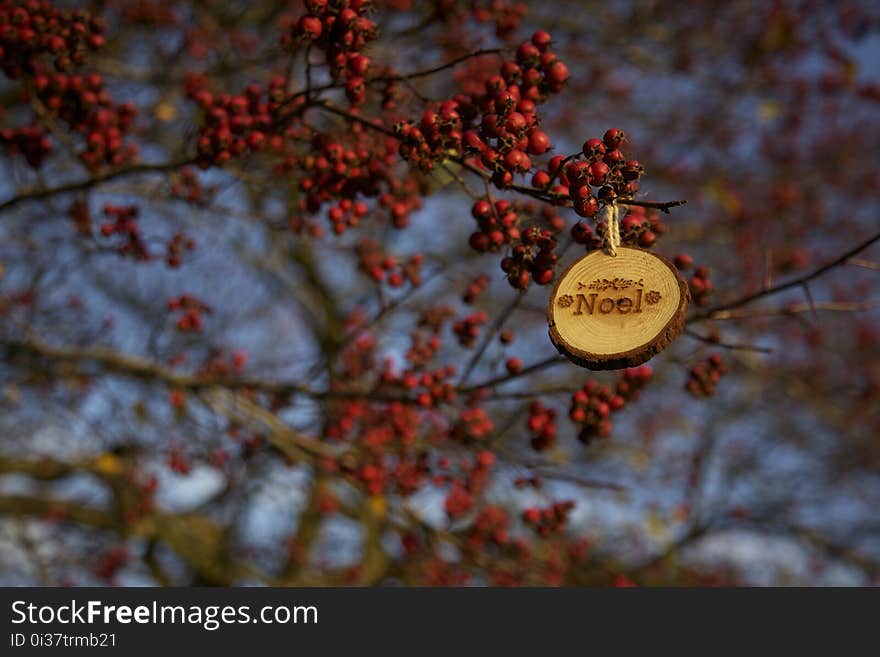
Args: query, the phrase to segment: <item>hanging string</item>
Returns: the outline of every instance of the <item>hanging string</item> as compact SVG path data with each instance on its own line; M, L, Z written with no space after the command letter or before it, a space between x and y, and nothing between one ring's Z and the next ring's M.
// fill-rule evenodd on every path
M621 240L619 226L619 210L616 203L613 201L604 205L600 211L600 219L604 225L605 237L605 246L607 253L611 256L617 256L617 248L621 245Z

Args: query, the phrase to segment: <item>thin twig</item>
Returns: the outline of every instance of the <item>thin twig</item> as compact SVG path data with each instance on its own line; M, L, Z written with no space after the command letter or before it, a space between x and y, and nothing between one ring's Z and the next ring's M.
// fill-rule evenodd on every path
M832 269L840 265L880 240L880 232L871 237L809 273L794 280L749 294L731 302L715 306L691 318L688 323L704 321L710 319L726 319L731 317L729 311L739 308L761 298L775 294L779 292L803 285L817 278Z

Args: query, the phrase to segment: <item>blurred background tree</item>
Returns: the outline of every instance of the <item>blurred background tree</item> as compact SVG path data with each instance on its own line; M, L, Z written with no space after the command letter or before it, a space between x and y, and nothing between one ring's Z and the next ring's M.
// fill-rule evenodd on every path
M872 2L512 2L501 0L114 1L83 3L0 0L0 543L0 582L7 584L545 585L872 584L880 572L880 298L878 294L880 140L880 9ZM593 374L560 358L546 336L547 287L569 262L602 244L594 213L613 197L628 200L623 239L675 259L694 296L684 335L645 367Z

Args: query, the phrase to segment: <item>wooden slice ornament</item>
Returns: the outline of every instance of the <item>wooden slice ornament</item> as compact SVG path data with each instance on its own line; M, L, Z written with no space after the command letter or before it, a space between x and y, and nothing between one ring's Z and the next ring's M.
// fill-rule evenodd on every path
M616 207L604 212L607 249L592 252L572 264L560 277L551 295L547 312L550 338L555 347L572 362L594 371L638 366L648 360L668 346L682 332L689 299L688 286L669 260L643 249L619 245Z

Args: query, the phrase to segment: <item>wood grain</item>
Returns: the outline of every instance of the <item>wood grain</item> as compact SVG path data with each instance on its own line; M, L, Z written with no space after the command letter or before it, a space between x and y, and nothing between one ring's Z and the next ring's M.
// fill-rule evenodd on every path
M600 251L592 252L571 265L560 277L551 295L547 313L550 339L560 352L576 364L595 370L616 369L635 366L643 363L661 351L682 332L689 298L688 286L671 263L664 258L648 251L632 247L620 247L614 257Z

